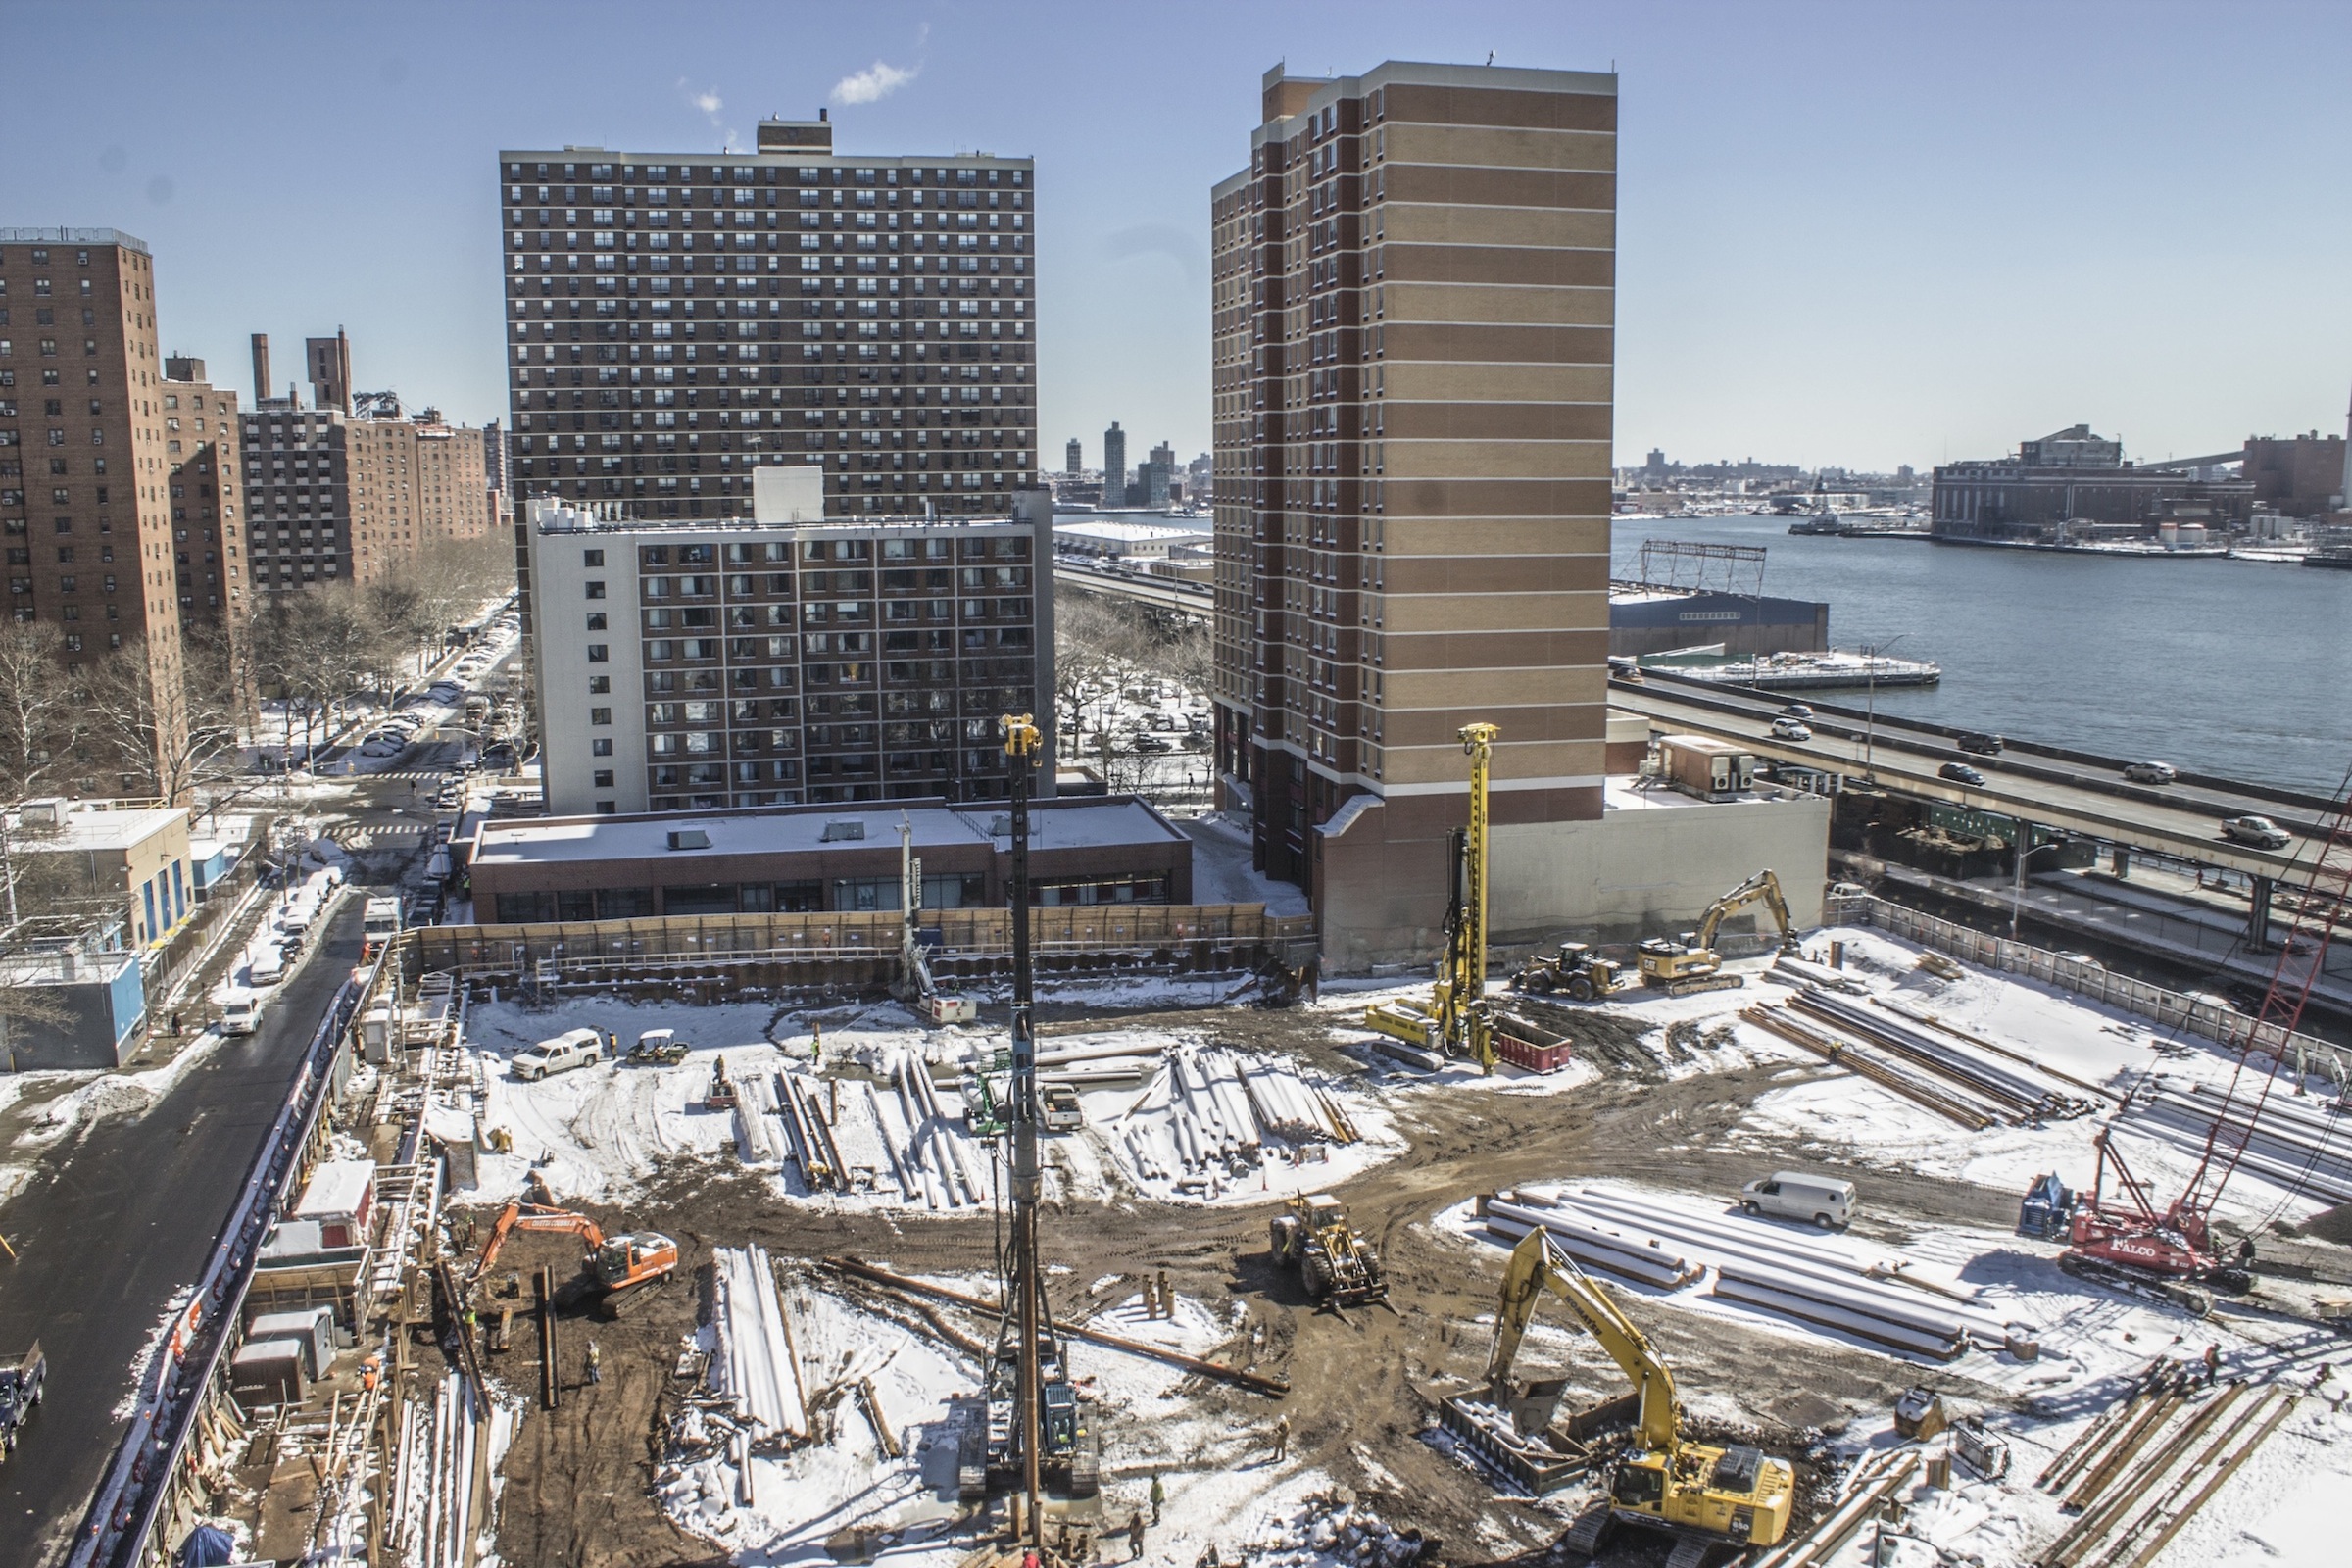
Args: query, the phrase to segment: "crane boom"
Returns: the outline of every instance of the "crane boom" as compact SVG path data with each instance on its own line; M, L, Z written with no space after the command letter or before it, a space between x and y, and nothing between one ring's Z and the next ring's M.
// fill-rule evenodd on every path
M1561 1298L1636 1386L1642 1399L1636 1425L1643 1446L1652 1450L1671 1450L1678 1437L1680 1410L1671 1371L1601 1285L1590 1278L1539 1226L1517 1244L1505 1267L1494 1344L1486 1374L1491 1387L1499 1389L1507 1383L1515 1357L1541 1294L1547 1290Z

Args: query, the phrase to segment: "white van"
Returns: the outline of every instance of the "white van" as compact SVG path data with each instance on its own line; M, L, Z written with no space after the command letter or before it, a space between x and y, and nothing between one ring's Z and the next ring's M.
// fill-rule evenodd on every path
M1842 1227L1850 1222L1856 1192L1853 1182L1784 1170L1744 1186L1740 1204L1745 1213L1810 1222L1825 1229Z
M254 1033L261 1007L260 1000L246 996L223 1003L218 1029L222 1036L245 1035Z
M531 1081L593 1064L602 1056L602 1034L593 1028L581 1028L537 1044L516 1054L510 1065L513 1076L519 1081Z

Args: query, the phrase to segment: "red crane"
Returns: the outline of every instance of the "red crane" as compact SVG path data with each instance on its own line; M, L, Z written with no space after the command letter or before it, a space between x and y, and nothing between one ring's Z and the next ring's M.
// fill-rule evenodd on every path
M2096 1141L2098 1163L2092 1191L2073 1211L2062 1266L2079 1275L2124 1283L2143 1283L2201 1313L2211 1302L2195 1282L2241 1290L2250 1282L2241 1261L2219 1256L2210 1232L2209 1215L2242 1158L2272 1093L2352 892L2352 771L2348 771L2337 793L2319 855L2311 861L2262 1004L2234 1045L2238 1057L2195 1169L2178 1198L2160 1212L2146 1187L2132 1174L2103 1129ZM2116 1177L2114 1193L2106 1191L2110 1168Z

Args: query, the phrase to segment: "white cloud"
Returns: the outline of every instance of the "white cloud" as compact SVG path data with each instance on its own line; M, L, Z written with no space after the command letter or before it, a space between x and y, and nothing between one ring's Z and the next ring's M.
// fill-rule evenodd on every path
M723 101L715 90L707 90L694 96L693 101L698 109L708 115L714 115L723 108Z
M863 104L877 101L915 78L920 68L901 69L878 60L872 67L846 76L834 85L831 96L836 102L844 104Z

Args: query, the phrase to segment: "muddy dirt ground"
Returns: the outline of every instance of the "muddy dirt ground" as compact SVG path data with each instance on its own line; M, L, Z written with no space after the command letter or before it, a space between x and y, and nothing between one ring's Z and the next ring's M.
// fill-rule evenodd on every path
M1221 1313L1242 1302L1249 1324L1218 1355L1288 1376L1294 1393L1282 1404L1217 1386L1199 1389L1200 1409L1228 1417L1231 1435L1214 1453L1169 1452L1158 1430L1104 1432L1105 1494L1161 1468L1176 1488L1183 1472L1232 1463L1255 1431L1288 1410L1295 1453L1375 1500L1390 1523L1440 1538L1444 1562L1466 1564L1537 1558L1565 1529L1564 1515L1497 1495L1486 1481L1419 1437L1434 1416L1425 1389L1436 1379L1475 1377L1484 1367L1500 1256L1427 1226L1433 1214L1481 1191L1582 1174L1734 1188L1771 1160L1772 1151L1710 1152L1759 1092L1793 1081L1786 1067L1700 1074L1664 1083L1631 1068L1565 1095L1427 1094L1397 1102L1411 1151L1336 1190L1388 1263L1395 1311L1315 1312L1294 1279L1270 1266L1264 1207L1202 1210L1126 1201L1049 1213L1044 1245L1073 1294L1099 1276L1164 1266L1173 1285ZM558 1366L565 1385L562 1408L526 1418L508 1460L498 1549L514 1568L620 1568L721 1560L660 1514L652 1492L682 1337L693 1332L699 1292L683 1285L633 1308L622 1321L567 1320ZM680 1243L684 1278L706 1266L712 1247L761 1243L781 1259L844 1254L907 1273L987 1272L996 1242L988 1222L842 1212L776 1201L764 1183L727 1164L669 1168L629 1211L599 1213L608 1224L664 1231ZM1642 1324L1693 1398L1733 1398L1753 1422L1795 1432L1837 1422L1847 1409L1884 1409L1905 1385L1938 1376L1880 1355L1747 1331L1725 1321L1659 1309ZM1377 1072L1342 1051L1309 1013L1231 1010L1134 1014L1121 1022L1203 1028L1220 1039L1293 1052L1338 1073ZM1952 1182L1876 1175L1872 1204L1925 1222L2010 1223L2016 1196ZM525 1396L537 1389L537 1352L519 1328L514 1349L493 1359L493 1375ZM1578 1367L1571 1405L1622 1392L1604 1371ZM586 1336L602 1348L602 1385L583 1387ZM516 1249L518 1267L541 1260Z

